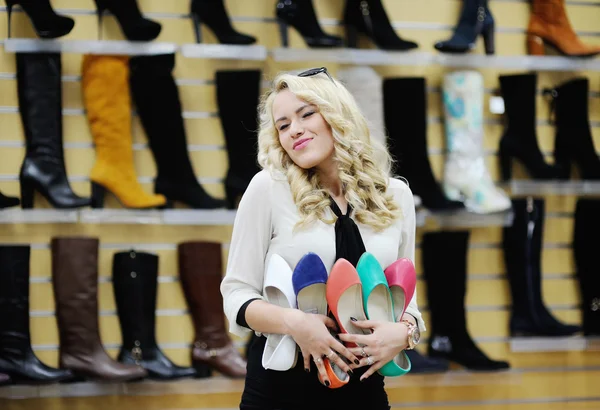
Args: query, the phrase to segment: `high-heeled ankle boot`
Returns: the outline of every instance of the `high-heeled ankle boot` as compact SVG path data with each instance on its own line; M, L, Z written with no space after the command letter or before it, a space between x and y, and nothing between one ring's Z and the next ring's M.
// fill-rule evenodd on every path
M308 46L314 48L320 48L343 47L343 42L340 37L327 34L322 29L317 19L312 0L278 0L276 7L276 14L279 24L283 48L289 46L288 30L288 26L294 27L301 35Z
M30 252L30 246L0 246L0 373L6 373L15 383L32 384L41 384L54 383L70 379L73 377L70 371L51 368L42 363L36 356L32 349L30 333L29 286L30 270L29 272Z
M20 200L18 198L14 197L5 196L1 191L0 193L0 209L1 209L18 206L20 204Z
M229 208L234 210L237 201L243 194L253 176L260 170L257 161L257 107L259 102L261 74L260 70L233 70L229 71L216 71L216 88L220 119L225 138L229 166L225 182L226 194Z
M582 42L574 31L570 23L565 7L565 0L532 0L530 18L527 30L527 41L528 53L531 55L545 55L544 44L552 46L564 55L576 57L590 57L600 54L600 46L595 46L587 45Z
M416 350L407 350L406 353L411 363L411 369L409 374L426 374L441 373L445 372L449 370L449 363L445 359L439 358L428 357L423 355Z
M186 368L175 365L161 350L156 341L156 306L158 275L158 255L131 250L126 252L118 252L114 254L112 267L113 287L122 336L122 345L118 358L120 362L128 364L137 364L147 370L150 378L165 380L171 380L195 376L196 372L193 368Z
M200 25L203 23L212 30L220 43L227 44L249 45L256 42L256 38L252 36L240 33L233 28L230 20L223 0L192 0L191 5L191 16L193 21L196 38L197 43L202 43L202 38Z
M478 347L468 333L465 305L465 301L467 282L467 259L469 231L457 231L455 232L430 232L423 235L422 249L423 271L427 286L427 297L431 315L428 353L430 357L441 358L458 363L471 370L488 371L500 370L509 368L509 364L504 361L498 361L488 358Z
M536 128L536 106L537 74L522 74L520 75L504 75L499 77L502 95L505 106L505 130L499 145L499 153L502 177L504 181L510 180L512 173L512 157L519 159L534 179L548 179L559 178L559 169L555 166L546 163L538 144Z
M26 140L26 154L20 170L21 204L24 209L34 208L34 190L39 191L50 203L53 207L64 209L84 207L90 204L89 198L82 198L74 193L67 178L64 159L62 117L62 108L61 55L56 53L17 53L17 81L19 109Z
M147 371L135 364L124 364L114 360L108 355L102 344L99 331L98 302L98 240L93 238L79 237L52 238L51 244L52 260L52 281L54 297L56 304L56 316L59 334L60 347L59 362L61 368L71 370L77 379L122 382L142 379L147 376Z
M51 39L61 37L70 33L73 28L75 23L73 19L69 17L57 14L52 7L49 0L5 0L7 9L8 19L8 39L11 35L11 18L13 6L19 4L30 19L37 34L40 38Z
M514 218L512 226L503 228L503 247L507 276L509 280L512 302L510 325L510 331L512 336L570 336L581 330L579 326L563 324L556 319L548 310L543 302L542 289L541 256L542 247L544 212L544 200L535 199L512 199Z
M573 252L582 304L581 309L584 336L600 336L600 278L597 267L597 257L598 251L596 242L592 240L600 229L600 199L578 199L575 212L575 223L573 241Z
M131 100L129 92L129 57L123 56L84 55L82 67L82 92L87 116L94 142L96 157L90 176L92 184L92 208L103 208L105 190L112 192L124 207L138 209L160 208L166 204L166 197L159 195L146 193L138 182L134 164L131 129Z
M187 304L194 324L195 334L194 344L192 352L192 362L198 373L198 377L210 377L212 368L226 376L233 378L243 378L246 374L246 362L241 356L230 339L225 326L225 317L222 298L219 290L222 277L222 262L221 247L220 243L196 242L186 242L178 244L178 259L180 280Z
M382 49L387 50L403 51L418 48L418 44L412 41L408 41L399 37L392 26L389 18L381 0L346 0L343 22L346 30L346 40L348 47L354 48L358 48L358 34L363 34L369 37L374 42L376 46Z
M433 210L448 210L464 208L462 202L449 200L444 194L432 171L427 148L427 117L426 82L425 78L390 78L383 81L383 86L385 126L388 132L388 144L390 152L398 164L397 174L407 179L413 194L420 197L424 207Z
M457 71L445 75L443 83L443 102L444 106L447 156L444 166L444 191L450 199L463 200L468 210L477 213L489 213L507 211L511 206L510 199L504 191L495 185L486 164L486 160L483 149L484 130L483 125L483 101L484 91L482 74L475 71Z
M483 35L485 51L487 55L495 54L494 32L495 26L493 17L488 7L488 0L464 0L462 10L458 24L451 38L448 40L438 42L433 46L441 52L454 53L464 53L470 51L475 47L476 41L479 35Z
M569 179L571 172L571 164L575 163L579 168L582 179L596 180L600 179L600 160L597 155L592 136L589 115L589 80L585 78L578 78L569 81L551 90L545 89L544 94L552 96L551 109L554 113L556 130L554 154L555 162L559 167L562 178Z
M162 28L161 24L155 21L145 18L142 14L136 0L94 0L96 4L99 27L101 27L103 14L107 10L111 12L116 18L126 38L131 41L151 41L158 37Z
M193 208L200 209L209 209L224 208L226 204L224 200L216 199L209 195L199 183L193 169L187 146L187 139L178 89L172 73L175 65L175 54L133 57L130 61L130 82L132 94L140 120L148 138L150 148L157 166L157 175L155 181L155 193L164 195L168 200L182 202Z

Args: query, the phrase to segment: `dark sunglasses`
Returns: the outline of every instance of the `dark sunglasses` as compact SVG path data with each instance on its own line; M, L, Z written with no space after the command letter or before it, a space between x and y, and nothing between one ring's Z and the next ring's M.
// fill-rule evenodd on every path
M307 70L298 74L299 77L309 77L317 75L322 73L326 74L329 79L337 86L337 85L329 73L326 67L321 67L319 68L315 68Z

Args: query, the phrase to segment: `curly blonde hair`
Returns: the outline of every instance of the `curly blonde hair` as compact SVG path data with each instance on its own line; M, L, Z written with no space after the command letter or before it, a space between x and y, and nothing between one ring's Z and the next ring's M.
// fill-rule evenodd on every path
M260 103L260 128L258 136L258 161L261 167L270 171L279 171L287 177L293 198L301 216L297 227L307 225L317 220L332 224L336 221L325 218L327 209L330 205L329 194L321 185L317 174L314 169L303 169L294 163L280 144L278 132L273 117L273 105L276 95L283 90L289 90L302 100L315 106L331 128L334 141L334 160L338 165L339 173L345 198L354 210L356 220L377 230L381 230L390 226L402 213L387 189L391 166L391 159L386 147L371 138L367 122L350 92L338 81L332 80L323 74L307 77L301 77L283 72L274 79L272 89L263 96Z

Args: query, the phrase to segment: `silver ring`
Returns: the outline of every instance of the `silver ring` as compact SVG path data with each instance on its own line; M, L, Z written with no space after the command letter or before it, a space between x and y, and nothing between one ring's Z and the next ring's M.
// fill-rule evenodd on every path
M334 352L331 348L330 353L330 354L326 356L327 358L331 360L332 356L336 355L335 354L335 350Z
M365 351L363 346L361 349L361 351L362 357L366 357L368 356Z
M315 361L317 363L321 363L322 361L323 360L319 357L320 358L316 358Z
M367 359L367 364L369 365L373 365L374 363L374 362L371 356L368 356Z

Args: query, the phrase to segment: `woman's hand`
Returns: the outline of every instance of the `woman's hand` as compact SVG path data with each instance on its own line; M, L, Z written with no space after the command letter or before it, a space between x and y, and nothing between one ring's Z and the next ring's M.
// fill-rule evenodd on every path
M358 358L338 340L331 334L329 329L338 330L335 321L328 317L323 315L307 313L297 310L291 310L288 315L286 322L292 336L300 348L304 359L304 367L307 372L310 372L310 362L311 358L314 360L320 374L321 379L326 386L330 385L322 358L327 358L348 374L352 374L352 370L338 354L338 353L347 358L349 362L358 365L360 362Z
M408 347L408 327L402 323L384 322L367 320L365 321L354 321L355 326L366 329L372 329L373 333L369 335L341 334L338 337L344 342L351 342L356 343L359 347L348 349L355 355L361 358L360 363L351 365L352 369L370 365L370 367L361 377L361 381L366 379L394 358L402 351Z

